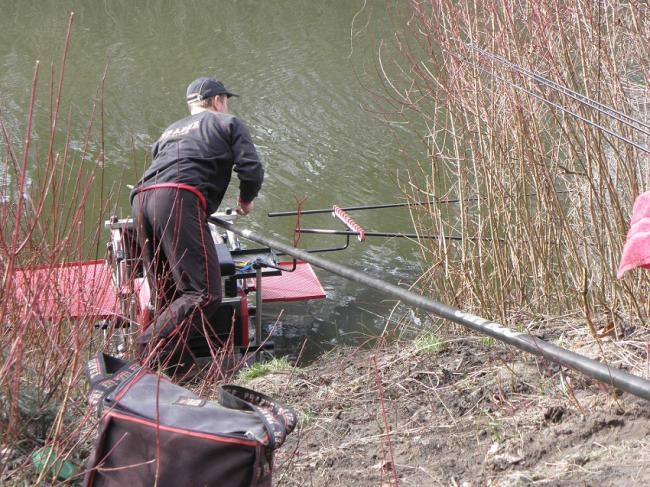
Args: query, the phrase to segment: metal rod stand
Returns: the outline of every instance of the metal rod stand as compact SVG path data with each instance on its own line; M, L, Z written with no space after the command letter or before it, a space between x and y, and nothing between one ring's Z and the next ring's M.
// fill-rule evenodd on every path
M617 368L547 342L529 334L515 331L500 324L444 304L354 269L341 265L255 233L247 229L239 229L229 222L215 218L210 219L216 223L247 239L277 250L284 253L355 282L378 290L412 305L423 309L442 318L455 322L481 334L492 337L522 350L575 370L594 379L650 401L650 381ZM256 312L261 314L259 308Z
M256 272L256 301L255 328L255 340L256 344L255 361L258 362L261 360L261 350L263 338L262 335L262 268L259 264L255 266Z

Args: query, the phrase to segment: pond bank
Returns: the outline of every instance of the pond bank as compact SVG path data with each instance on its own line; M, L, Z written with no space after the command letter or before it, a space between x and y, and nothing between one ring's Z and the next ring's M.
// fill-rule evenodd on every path
M611 390L579 374L484 339L470 336L395 344L373 350L337 348L307 368L279 371L254 380L247 385L287 402L299 411L303 422L277 455L275 485L292 486L333 486L426 485L491 486L540 485L642 485L650 483L650 414L647 401ZM635 335L625 340L601 340L598 346L583 326L562 323L545 323L546 340L562 342L563 346L595 358L606 357L609 362L643 376L647 364L636 350L648 338Z
M650 485L650 411L647 401L610 389L583 376L484 337L437 333L411 340L366 349L338 347L304 368L293 367L285 360L274 360L271 367L243 369L234 380L294 407L300 416L300 424L277 453L274 480L276 486L452 486L598 485L603 486ZM601 328L602 336L596 342L579 319L548 320L529 331L546 340L646 378L649 374L646 344L650 342L650 332L630 326L618 330L617 340ZM38 474L33 470L31 455L43 442L31 440L0 448L4 469L0 478L0 485L33 485ZM83 430L69 458L80 474L97 435L94 423L85 419L86 404L82 393L65 419L66 431ZM190 386L204 398L218 385L207 378ZM27 436L41 439L50 428L43 426ZM34 417L32 424L51 423L57 411L53 409L47 421Z

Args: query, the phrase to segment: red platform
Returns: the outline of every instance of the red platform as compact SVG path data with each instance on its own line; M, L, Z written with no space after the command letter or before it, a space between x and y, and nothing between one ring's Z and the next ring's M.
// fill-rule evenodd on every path
M76 262L57 265L20 269L16 270L13 282L16 301L25 308L25 312L55 322L70 319L78 320L86 318L93 319L108 318L119 314L118 292L113 282L110 269L104 259L95 261Z
M94 320L114 317L120 314L118 291L112 279L111 270L105 260L67 263L62 265L19 269L14 274L14 298L25 312L53 322L59 322L65 319L79 320L86 319ZM263 276L262 298L264 302L290 302L325 298L326 294L312 268L308 263L298 262L294 272L285 271L279 276ZM137 283L136 289L142 290L140 300L148 293L148 286ZM294 265L290 262L279 264L288 270ZM250 288L255 289L255 279L249 281Z
M293 272L286 271L278 276L266 276L262 278L262 298L263 302L286 302L319 299L325 298L326 294L318 278L315 274L311 265L301 261L297 261L296 268ZM293 262L281 262L279 266L290 270L293 266ZM251 290L255 290L255 279L248 280L248 285Z

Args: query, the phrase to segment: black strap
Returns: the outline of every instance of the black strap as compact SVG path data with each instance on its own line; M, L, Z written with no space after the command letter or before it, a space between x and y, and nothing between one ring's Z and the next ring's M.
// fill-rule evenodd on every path
M87 363L86 370L90 384L92 385L96 383L111 377L117 371L129 364L130 363L123 360L106 354L102 352L99 352Z
M263 420L269 434L269 443L268 447L273 450L280 447L284 442L287 436L296 426L298 419L295 411L263 394L240 386L232 385L222 385L219 390L218 399L219 403L225 407L256 412Z
M90 384L90 389L87 396L88 403L96 407L98 416L102 414L102 408L104 400L116 387L140 370L142 367L137 361L129 362L113 357L101 352L99 352L95 357L88 362L86 369Z

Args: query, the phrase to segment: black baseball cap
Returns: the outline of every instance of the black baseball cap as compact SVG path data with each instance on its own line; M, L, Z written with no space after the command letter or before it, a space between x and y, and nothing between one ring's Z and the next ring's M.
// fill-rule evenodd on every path
M227 89L221 81L205 77L200 77L189 84L186 95L186 99L188 103L196 101L200 101L218 95L226 95L227 97L238 96Z

